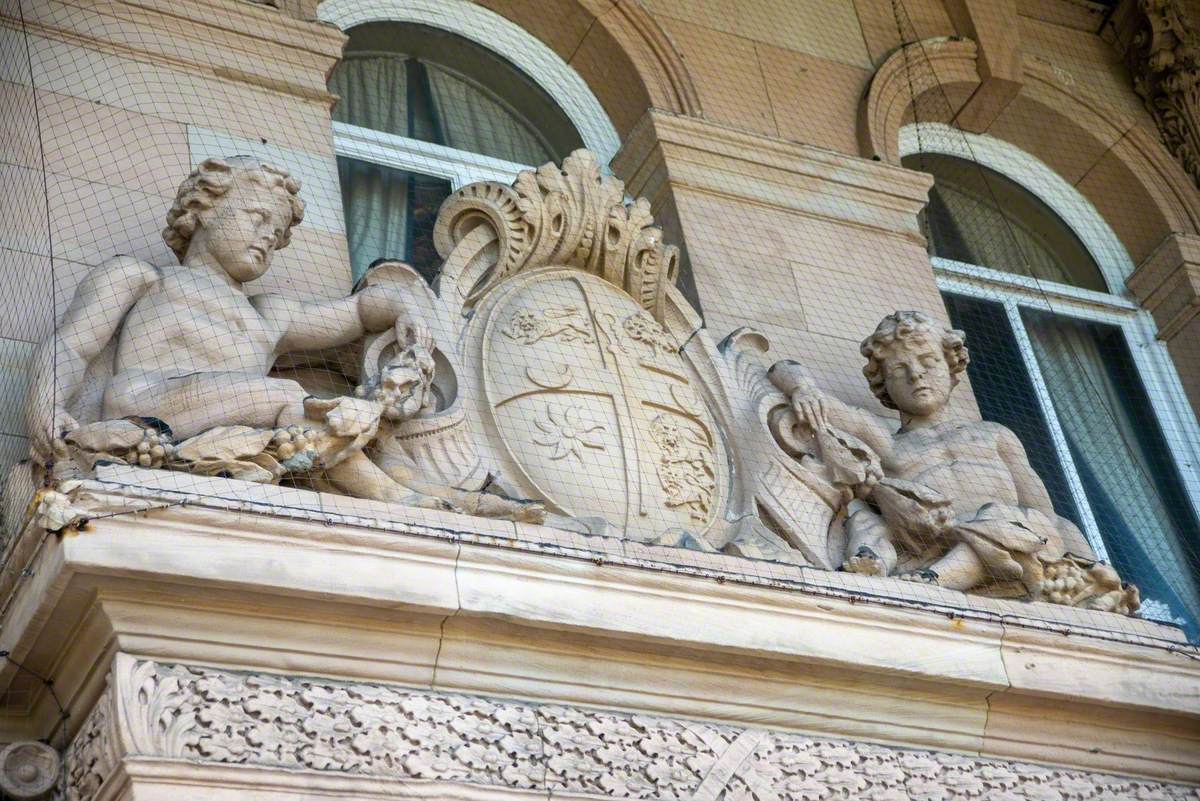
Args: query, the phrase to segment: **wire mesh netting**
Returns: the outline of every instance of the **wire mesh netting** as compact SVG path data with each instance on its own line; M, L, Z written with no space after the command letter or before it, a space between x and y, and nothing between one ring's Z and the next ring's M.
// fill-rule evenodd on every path
M0 467L7 475L5 592L21 581L21 539L77 525L86 516L61 489L72 480L162 505L205 504L249 515L292 516L670 570L989 619L1011 619L1170 646L1200 638L1200 382L1200 348L1186 306L1200 191L1165 143L1127 68L1129 49L1111 4L1023 4L1017 45L982 29L977 44L939 1L889 0L730 3L648 0L637 7L663 32L694 92L690 108L667 109L642 69L564 9L554 25L457 1L426 15L398 0L391 15L349 1L213 7L164 27L100 6L5 0L0 21L1 230ZM1025 72L979 78L976 49L1017 47ZM26 674L12 692L37 692L42 680ZM270 35L246 34L247 13Z

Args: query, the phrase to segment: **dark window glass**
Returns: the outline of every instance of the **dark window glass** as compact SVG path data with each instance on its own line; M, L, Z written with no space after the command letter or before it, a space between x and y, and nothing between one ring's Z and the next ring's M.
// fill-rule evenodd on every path
M1121 330L1114 326L1024 308L1022 315L1043 377L1110 557L1125 579L1139 585L1145 597L1168 605L1173 616L1200 621L1200 567L1197 563L1200 529Z
M1022 442L1031 464L1045 484L1057 513L1080 526L1081 520L1055 447L1002 304L947 293L943 295L953 327L964 330L970 355L968 376L983 419L999 423L1011 429Z
M979 164L947 155L924 153L906 156L901 162L907 167L933 174L934 182L927 207L921 214L922 226L929 240L930 252L936 256L988 267L1000 271L1106 292L1108 287L1096 262L1074 232L1040 199L1012 180Z
M443 179L394 169L355 159L339 157L338 162L351 264L354 278L360 277L373 262L379 259L399 259L409 263L431 282L440 266L440 260L433 246L432 237L433 224L441 204L451 192L451 184Z
M459 36L427 26L395 23L373 23L351 28L344 56L330 77L330 89L341 97L333 112L334 120L532 166L561 159L584 144L569 119L547 93L504 58Z

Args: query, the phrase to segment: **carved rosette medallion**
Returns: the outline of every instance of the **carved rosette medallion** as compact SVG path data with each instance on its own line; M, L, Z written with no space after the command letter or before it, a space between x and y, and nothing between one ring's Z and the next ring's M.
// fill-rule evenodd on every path
M602 278L567 267L552 266L511 279L481 303L476 318L482 344L481 362L486 406L512 465L504 476L522 491L548 500L564 514L603 517L635 539L651 540L674 528L702 532L712 523L718 509L725 456L708 410L699 402L675 337L625 292Z

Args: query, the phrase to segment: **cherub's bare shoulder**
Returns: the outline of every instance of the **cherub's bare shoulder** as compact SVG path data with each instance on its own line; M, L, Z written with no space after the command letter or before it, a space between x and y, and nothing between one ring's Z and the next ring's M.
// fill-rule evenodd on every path
M982 433L986 433L993 438L997 445L1002 448L1012 448L1014 447L1023 449L1023 445L1015 433L1009 428L999 423L988 421L980 421L974 424L975 429Z
M259 293L248 298L254 307L263 317L286 322L302 305L301 301L276 293Z
M91 271L90 275L94 276L102 274L111 277L124 277L144 280L153 282L161 279L164 274L165 270L144 260L125 255L117 255L102 262Z

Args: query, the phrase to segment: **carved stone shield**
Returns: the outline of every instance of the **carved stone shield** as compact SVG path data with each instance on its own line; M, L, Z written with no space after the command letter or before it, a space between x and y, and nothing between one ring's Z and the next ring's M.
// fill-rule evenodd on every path
M505 458L504 478L531 496L545 498L563 514L602 517L634 539L651 540L674 528L702 534L713 522L723 501L727 469L724 448L707 410L694 390L692 374L681 357L679 341L620 288L594 275L572 268L550 267L510 279L483 303L473 328L481 333L482 407L489 412Z

